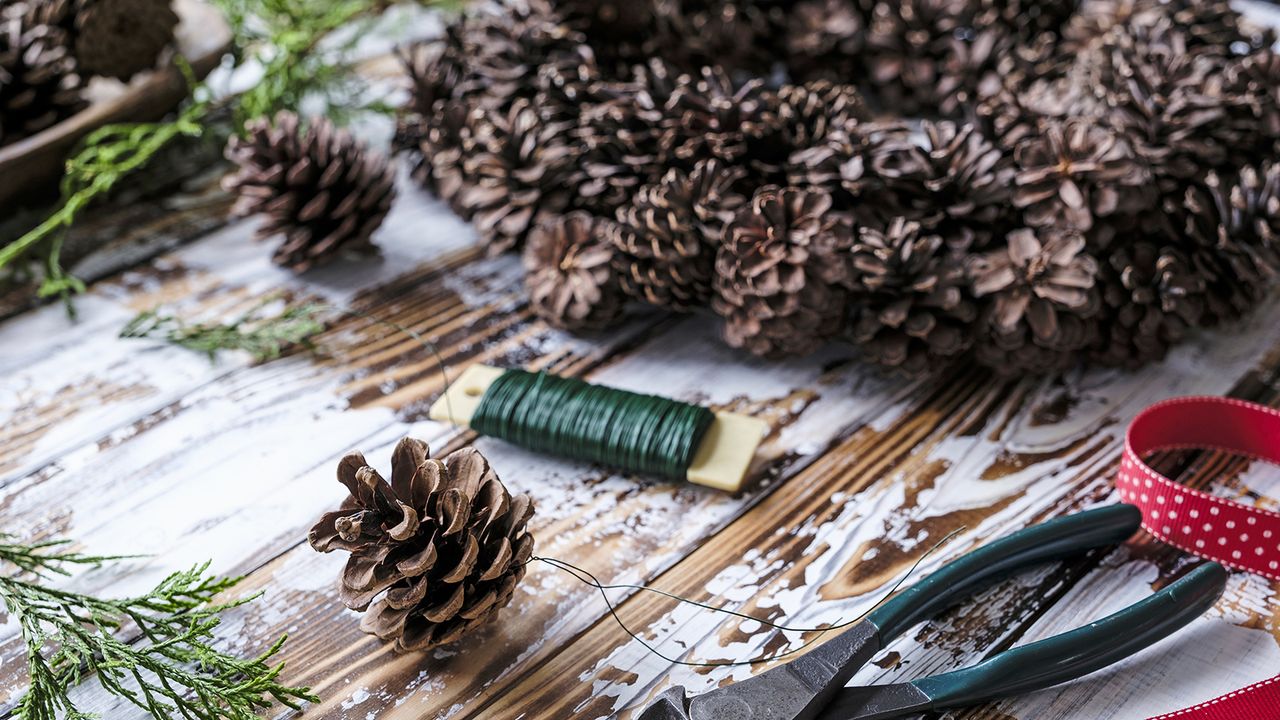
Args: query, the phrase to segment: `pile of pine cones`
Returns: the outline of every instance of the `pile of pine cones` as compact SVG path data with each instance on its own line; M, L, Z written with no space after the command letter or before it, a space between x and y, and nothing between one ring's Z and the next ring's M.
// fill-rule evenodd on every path
M681 312L709 306L723 319L726 342L766 357L804 353L836 339L849 340L877 363L916 375L966 355L1004 372L1045 371L1087 360L1130 367L1159 359L1191 329L1230 321L1260 303L1280 266L1280 63L1272 34L1247 24L1224 0L508 0L482 3L449 25L442 38L406 53L414 96L400 124L398 143L417 157L417 177L474 225L493 251L524 248L530 299L541 316L570 330L614 324L630 299Z
M29 137L80 111L85 106L84 91L90 77L101 76L127 81L138 72L154 67L164 49L172 43L178 19L168 0L0 0L0 146Z

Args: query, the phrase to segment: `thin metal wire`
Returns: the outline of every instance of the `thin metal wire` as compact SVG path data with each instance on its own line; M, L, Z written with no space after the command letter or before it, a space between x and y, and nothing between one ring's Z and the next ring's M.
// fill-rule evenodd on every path
M479 434L499 438L536 452L598 463L641 474L654 475L672 479L683 479L715 414L705 407L659 396L636 393L542 372L533 373L522 370L508 370L496 379L485 392L469 424Z
M948 534L932 546L916 560L904 575L870 608L858 616L848 621L839 618L829 626L807 628L781 625L768 620L690 599L647 586L626 584L603 584L593 573L560 559L532 556L525 564L538 561L567 573L583 583L599 590L611 617L619 627L653 654L672 664L693 667L727 667L744 666L768 663L799 653L813 645L827 633L849 627L862 621L869 614L884 604L916 571L922 562L966 528L961 527ZM757 622L780 631L818 634L797 647L775 654L742 661L720 661L708 662L686 661L668 656L629 628L621 618L606 591L614 589L626 589L652 593L707 610Z

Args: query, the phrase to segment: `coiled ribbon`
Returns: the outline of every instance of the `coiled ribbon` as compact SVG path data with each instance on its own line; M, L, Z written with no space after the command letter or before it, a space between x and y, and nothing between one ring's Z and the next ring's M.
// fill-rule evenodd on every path
M1152 405L1137 416L1128 429L1117 485L1121 499L1142 509L1144 528L1158 539L1191 554L1274 580L1280 580L1280 513L1247 506L1195 490L1167 478L1147 465L1144 459L1156 451L1187 448L1220 450L1280 464L1280 410L1231 398L1198 396L1172 399ZM1190 708L1155 717L1149 720L1280 720L1280 675Z

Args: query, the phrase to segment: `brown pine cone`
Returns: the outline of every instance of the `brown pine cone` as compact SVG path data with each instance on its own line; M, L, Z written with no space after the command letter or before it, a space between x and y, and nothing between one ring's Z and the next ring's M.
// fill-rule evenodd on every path
M531 101L542 92L553 90L567 78L595 74L595 57L582 35L566 26L545 0L505 0L501 2L485 2L468 9L461 28L462 52L468 71L455 92L486 109L504 111L518 98ZM545 108L544 113L555 113L560 108ZM552 92L546 97L556 97L557 93Z
M225 187L239 196L232 212L239 215L262 214L264 218L255 235L261 240L282 233L286 239L273 253L273 262L300 273L331 260L340 252L372 250L371 234L382 224L395 196L394 173L385 156L370 153L346 131L336 130L326 118L313 118L304 132L295 114L283 111L275 116L274 126L266 117L246 124L244 139L233 137L227 145L226 156L240 168L223 182Z
M171 6L171 0L31 0L28 12L30 17L41 23L55 25L67 32L79 66L84 74L111 77L126 81L139 72L154 68L163 50L172 45L179 19Z
M454 99L457 87L465 73L458 25L448 25L441 39L414 44L401 53L400 58L409 80L410 98L398 115L393 147L411 154L413 162L413 176L426 187L449 202L453 195L444 191L434 169L438 164L445 168L458 164L462 142L461 135L469 109L464 102ZM452 157L438 163L437 154L452 152Z
M973 295L987 300L982 322L985 329L976 342L979 360L989 363L1006 362L1009 370L1045 370L1072 363L1075 354L1092 342L1094 329L1088 321L1097 311L1099 303L1096 287L1099 270L1096 260L1085 251L1085 240L1080 234L1055 230L1042 230L1043 242L1034 230L1022 228L1008 234L1007 247L967 258L966 270Z
M485 245L494 254L521 247L531 229L543 219L562 213L571 201L570 184L581 150L570 142L569 127L564 123L544 122L528 101L517 98L506 111L476 108L468 114L465 134L470 139L463 151L462 163L464 188L457 199L475 224Z
M853 264L858 278L849 338L873 361L911 376L919 376L935 370L967 350L972 340L976 306L963 292L964 272L955 255L948 253L943 239L937 235L922 235L920 224L899 218L883 230L863 227L853 251Z
M984 246L991 240L991 234L1008 225L1015 170L1007 153L997 148L972 124L959 125L949 121L925 122L923 126L925 144L921 147L905 128L896 129L868 148L869 164L877 182L892 194L892 198L873 201L897 208L910 219L918 221L929 231L940 233L954 250L966 250L973 245Z
M1185 237L1191 244L1188 250L1193 267L1206 283L1207 311L1204 324L1212 325L1225 320L1234 320L1255 307L1264 297L1280 270L1280 165L1266 165L1259 169L1245 167L1235 179L1210 172L1202 185L1193 185L1186 188L1183 206Z
M645 69L638 69L634 81L594 85L590 90L591 99L581 104L573 134L582 152L579 168L575 205L600 215L611 217L632 198L640 186L657 181L668 164L662 147L661 122L664 115L663 72L654 74ZM650 80L659 82L656 88Z
M860 122L865 121L870 117L861 95L854 86L832 83L821 79L798 85L786 85L778 91L777 112L786 146L790 149L801 149L820 144L833 132L852 132Z
M623 290L630 296L653 305L679 311L688 311L708 303L711 297L716 255L725 227L747 200L733 189L745 173L739 168L727 167L716 159L698 162L690 174L674 167L657 183L640 188L631 204L618 208L618 222L612 229L611 238L617 251L615 265Z
M528 495L511 496L483 456L472 447L456 451L441 460L428 458L427 444L407 438L400 441L392 456L392 477L388 484L358 451L350 453L338 464L338 479L351 493L338 511L326 513L308 534L310 546L319 552L346 551L351 555L340 577L340 598L349 609L365 612L360 628L385 640L394 640L396 651L421 651L454 642L490 620L510 602L532 554L534 542L526 527L535 509Z
M583 212L547 218L531 232L523 256L526 273L525 282L531 306L537 315L556 327L571 331L596 331L605 329L620 317L625 299L612 268L615 261L615 252L609 238L608 222Z
M552 0L551 4L566 26L580 33L587 39L600 63L605 66L627 67L665 50L662 46L658 13L654 0Z
M1064 123L1052 122L1044 123L1042 136L1028 138L1018 145L1014 155L1017 168L1013 204L1023 210L1027 224L1036 227L1062 227L1084 232L1092 228L1096 218L1130 215L1152 204L1150 174L1145 163L1136 157L1127 143L1115 132L1088 120L1070 120Z
M1134 368L1163 359L1171 345L1184 339L1189 329L1201 324L1207 302L1205 278L1199 275L1183 251L1170 245L1161 246L1151 238L1117 248L1109 254L1100 279L1101 293L1107 312L1103 314L1102 345L1092 354L1095 359L1105 364Z
M853 244L852 222L833 212L830 195L797 189L769 186L761 188L725 229L724 242L717 255L714 308L725 321L724 335L727 343L765 357L809 354L840 333L848 291L854 280L849 251Z
M1227 62L1224 58L1189 53L1190 38L1183 29L1162 23L1141 33L1127 27L1115 29L1099 39L1092 57L1096 57L1094 85L1108 88L1109 123L1133 139L1135 153L1148 163L1164 191L1171 191L1180 185L1180 181L1203 176L1209 169L1222 169L1229 161L1250 156L1261 144L1255 109L1261 105L1257 90L1225 86Z
M727 163L746 163L775 157L778 134L781 130L777 95L765 88L762 80L753 79L738 87L722 69L704 66L699 77L683 76L678 79L676 88L668 102L664 121L663 152L670 157L691 166L699 160L715 158Z
M56 26L31 23L19 15L0 16L0 146L19 140L39 132L78 112L86 106L82 93L84 82L78 71L76 62L68 48L66 32Z
M854 76L859 65L858 58L864 48L866 40L866 21L854 0L799 0L789 14L784 42L789 69L797 76L807 80L822 79L845 83Z
M777 55L776 41L782 37L786 22L785 8L767 0L657 0L659 21L663 28L664 51L678 59L678 64L687 69L715 66L755 75L764 74Z

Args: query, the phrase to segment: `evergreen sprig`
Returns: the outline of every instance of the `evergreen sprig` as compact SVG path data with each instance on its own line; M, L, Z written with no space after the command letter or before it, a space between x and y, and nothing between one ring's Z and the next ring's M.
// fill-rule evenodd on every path
M279 314L267 314L263 312L279 298L268 297L238 317L226 322L189 323L176 316L162 313L156 309L140 312L120 332L120 338L143 338L156 339L207 354L212 360L218 350L243 350L249 352L257 361L262 362L278 358L287 347L298 345L314 350L311 339L326 328L320 317L325 305L317 303L288 306Z
M283 636L257 657L242 659L213 647L214 635L222 613L255 600L258 594L224 603L213 599L236 585L241 578L219 578L208 573L208 563L170 575L145 595L118 599L105 599L50 587L44 583L53 574L66 575L70 565L95 566L120 558L88 555L65 550L65 541L20 544L6 536L0 537L0 561L15 568L11 574L0 573L0 605L17 623L25 645L31 686L14 711L20 720L52 720L56 717L79 720L94 717L78 709L70 696L71 689L87 678L95 678L104 690L144 710L159 720L251 720L276 703L298 710L303 702L319 701L307 688L290 687L278 680L284 664L273 661L287 639ZM136 632L136 641L121 639L119 631L127 626Z

